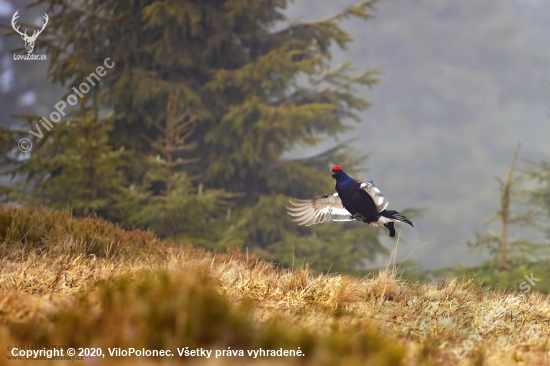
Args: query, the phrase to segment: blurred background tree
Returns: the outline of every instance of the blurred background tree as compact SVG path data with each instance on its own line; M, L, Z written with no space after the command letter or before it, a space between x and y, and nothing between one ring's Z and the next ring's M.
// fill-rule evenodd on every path
M450 275L472 277L478 277L486 286L495 287L504 287L516 283L516 288L523 280L525 275L532 273L537 278L547 278L550 274L550 245L545 242L539 242L526 239L525 234L513 240L509 240L509 231L511 224L539 229L548 230L544 224L546 218L540 207L548 210L545 199L548 195L548 186L540 185L534 190L533 185L533 178L538 178L540 183L546 183L546 164L536 164L530 163L530 169L518 171L517 162L521 145L518 143L512 162L505 180L495 177L500 187L500 207L493 217L486 224L500 223L500 234L491 231L485 235L475 231L476 240L466 242L476 252L488 251L491 258L478 266L471 267L459 266L433 271L435 275ZM550 292L550 284L542 283L537 285L537 291Z
M540 248L539 246L522 239L509 242L508 233L510 225L520 225L534 227L538 226L536 220L537 214L536 210L532 208L524 209L529 203L529 197L532 192L525 189L525 184L529 177L525 172L518 174L516 169L517 159L519 155L521 144L518 144L508 173L505 180L498 177L495 178L499 184L500 188L500 207L493 217L486 224L497 222L501 225L501 229L500 236L492 232L486 235L482 235L476 232L476 241L472 242L468 241L468 245L473 248L482 250L485 249L489 250L494 260L498 260L498 267L500 271L505 271L509 269L508 258L509 254L513 256L523 255L534 256ZM523 212L516 210L514 206L519 206L524 208Z
M118 198L118 208L123 216L122 223L126 225L143 225L151 229L161 237L173 240L183 239L191 241L195 245L208 245L214 238L211 234L216 232L217 219L229 205L223 200L232 196L222 190L210 189L204 192L200 183L197 192L193 184L193 179L185 172L185 165L193 162L177 157L178 153L193 150L196 145L187 143L187 139L191 137L196 127L196 122L186 111L182 110L179 93L175 92L169 95L166 111L166 119L162 122L155 121L152 117L147 115L148 122L161 133L155 141L146 136L154 152L150 155L140 154L147 169L141 185L131 184Z
M284 207L289 197L307 198L334 191L328 171L329 165L340 164L352 173L366 158L349 149L347 143L308 159L282 160L283 153L297 146L314 146L324 139L350 129L347 120L359 121L357 113L367 108L370 103L358 97L356 87L371 86L377 82L378 71L374 68L355 76L349 62L333 70L330 63L332 47L346 48L352 37L340 27L341 21L353 16L367 20L371 18L375 0L364 1L324 20L289 24L282 12L287 6L287 0L136 1L92 0L76 4L49 0L36 0L30 6L46 6L51 21L36 45L51 58L49 73L52 82L64 86L67 91L83 82L108 57L115 65L87 95L82 106L40 140L30 154L21 154L12 148L23 132L2 130L2 149L12 173L12 181L7 189L18 188L5 198L22 202L39 202L55 207L72 206L77 214L86 215L93 211L104 217L124 224L151 227L163 237L199 243L209 249L247 248L265 257L288 265L296 260L309 262L318 270L353 270L386 251L377 238L380 232L359 223L329 224L312 228L298 227L288 219Z
M543 211L543 215L550 219L550 162L544 162L536 163L532 161L529 161L529 166L527 173L529 176L537 181L538 187L530 192L530 203ZM546 237L550 239L550 226L546 225L543 227Z
M123 186L124 181L119 169L124 163L122 158L124 149L112 149L108 142L108 134L112 128L112 113L101 118L98 106L94 103L87 107L84 99L78 108L71 112L65 122L56 124L49 133L42 127L43 139L28 134L29 129L37 131L36 125L43 116L29 115L14 116L25 121L26 130L12 130L2 129L2 148L5 152L0 159L0 164L11 178L11 183L3 187L4 201L43 205L59 208L69 207L77 215L84 216L94 212L103 213L114 203L113 197ZM25 153L13 149L13 142L23 137L32 139L33 151Z

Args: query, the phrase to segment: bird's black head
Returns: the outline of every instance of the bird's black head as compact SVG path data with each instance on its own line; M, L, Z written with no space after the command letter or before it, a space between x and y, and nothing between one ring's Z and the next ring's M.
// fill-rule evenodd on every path
M336 166L331 169L332 178L333 177L335 179L339 179L337 178L345 174L341 168L340 166Z

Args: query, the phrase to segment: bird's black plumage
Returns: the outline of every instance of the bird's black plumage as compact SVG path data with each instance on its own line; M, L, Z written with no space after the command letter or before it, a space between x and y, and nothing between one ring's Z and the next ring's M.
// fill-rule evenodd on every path
M300 200L296 202L290 201L294 207L287 207L289 213L299 225L307 225L318 224L329 220L338 221L346 221L357 220L377 226L385 226L390 232L391 237L395 236L394 221L404 222L412 226L412 222L403 215L396 211L386 209L388 202L386 198L375 185L373 181L365 182L358 182L347 175L340 167L336 166L331 171L333 177L336 181L336 193L331 195L323 195L311 200Z

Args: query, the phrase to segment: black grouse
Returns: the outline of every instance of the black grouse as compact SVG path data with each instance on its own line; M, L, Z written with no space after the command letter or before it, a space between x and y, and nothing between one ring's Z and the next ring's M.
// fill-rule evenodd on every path
M375 185L373 181L359 182L348 176L338 165L331 169L332 176L336 181L336 193L323 195L310 200L297 200L297 202L289 201L295 207L287 207L288 214L294 217L293 221L306 226L322 223L329 220L338 221L346 221L357 220L377 226L384 226L390 231L390 238L395 236L394 221L403 222L413 226L412 222L403 215L396 211L386 209L388 202L386 198Z

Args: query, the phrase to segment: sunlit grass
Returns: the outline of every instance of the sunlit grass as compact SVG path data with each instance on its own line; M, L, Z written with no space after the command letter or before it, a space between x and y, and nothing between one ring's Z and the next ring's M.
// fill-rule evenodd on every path
M2 254L0 280L0 346L6 356L8 344L75 345L86 347L102 347L105 353L109 347L159 349L196 348L245 350L258 349L301 349L305 357L264 357L259 360L247 357L199 358L117 358L106 356L101 363L125 363L182 362L232 364L255 363L329 365L377 365L456 364L459 360L452 351L463 354L463 342L472 338L472 347L460 364L512 365L519 364L531 365L548 363L550 347L547 340L550 327L548 298L532 292L521 298L511 298L509 293L485 291L478 281L453 279L437 284L415 284L402 281L391 266L376 276L357 278L335 274L315 275L306 267L290 270L237 253L213 254L188 246L165 246L151 233L138 230L126 231L98 218L74 219L69 213L40 208L21 208L3 205L0 209L0 249ZM484 324L494 325L493 329L477 335ZM497 322L494 315L503 313L504 317Z

